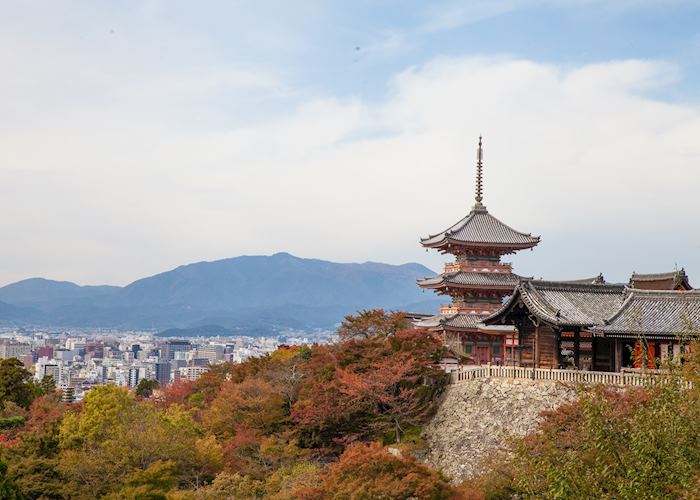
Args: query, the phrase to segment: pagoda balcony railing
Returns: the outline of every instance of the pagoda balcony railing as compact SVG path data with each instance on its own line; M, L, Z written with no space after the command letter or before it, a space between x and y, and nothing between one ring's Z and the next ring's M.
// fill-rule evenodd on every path
M483 365L479 366L466 366L450 372L450 383L455 384L478 379L494 377L498 378L544 380L591 385L599 384L613 386L644 386L650 384L663 383L669 379L667 374L650 372L645 373L615 372L605 372L578 370L569 370L525 367L507 366ZM690 381L685 386L690 387Z
M512 273L512 263L496 263L488 261L460 261L456 262L445 263L444 272L449 273L461 271L466 272L486 272L501 273L505 274Z
M440 314L446 315L459 314L471 314L481 316L489 315L496 311L497 307L489 308L479 307L475 307L472 305L467 304L463 305L444 304L440 306Z

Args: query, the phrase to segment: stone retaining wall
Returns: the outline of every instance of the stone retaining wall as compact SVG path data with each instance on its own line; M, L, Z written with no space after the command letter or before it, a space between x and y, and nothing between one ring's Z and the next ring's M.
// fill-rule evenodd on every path
M492 378L487 378L462 382L447 388L437 413L423 431L429 448L424 458L427 464L442 471L458 483L475 475L482 459L502 445L506 436L528 434L534 430L542 411L556 408L566 401L575 398L576 393L573 387L555 381Z

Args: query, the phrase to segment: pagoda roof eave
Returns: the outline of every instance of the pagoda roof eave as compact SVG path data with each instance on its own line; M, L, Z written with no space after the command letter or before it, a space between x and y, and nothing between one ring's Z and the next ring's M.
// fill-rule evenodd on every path
M511 292L518 284L522 278L514 273L479 272L473 271L456 271L458 272L445 273L417 280L417 285L423 288L437 289L449 287L469 289L475 288L484 289L496 289Z
M487 247L520 249L531 248L539 243L540 238L527 233L520 232L505 224L489 213L485 206L475 206L469 214L447 229L424 238L421 238L420 243L427 248L439 248L447 244L462 246L472 246L480 248Z
M509 244L485 242L468 242L447 238L434 243L425 243L429 239L421 240L421 245L425 248L429 248L442 250L449 245L459 248L488 249L494 249L512 251L522 250L532 248L539 244L540 240L540 237L534 237L533 241L529 243L513 244ZM445 252L449 253L446 249Z
M446 288L464 289L469 290L502 291L508 293L512 292L514 290L514 286L500 285L477 285L455 284L450 283L448 284L422 285L418 282L418 287L425 289L430 289L434 290Z

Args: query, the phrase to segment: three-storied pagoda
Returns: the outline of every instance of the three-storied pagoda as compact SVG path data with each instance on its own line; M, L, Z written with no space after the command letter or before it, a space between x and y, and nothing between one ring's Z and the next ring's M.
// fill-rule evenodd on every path
M539 243L540 238L514 230L490 214L483 203L483 157L482 140L480 136L477 153L475 205L466 217L444 231L420 240L425 248L437 249L440 253L455 255L455 261L446 264L442 274L418 280L418 285L425 289L432 289L441 295L449 295L452 299L450 304L442 306L439 314L417 322L416 326L441 332L447 345L478 363L506 363L517 342L517 333L509 334L502 329L484 327L482 320L500 308L504 297L511 294L521 278L512 272L512 265L501 261L502 256L533 247Z

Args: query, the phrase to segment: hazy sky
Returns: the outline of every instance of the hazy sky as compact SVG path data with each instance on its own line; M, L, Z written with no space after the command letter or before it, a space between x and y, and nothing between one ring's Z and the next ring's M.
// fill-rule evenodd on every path
M440 231L465 215L473 204L475 141L483 133L485 146L485 202L490 212L517 229L542 236L541 246L513 257L517 273L555 279L576 278L603 272L611 280L626 280L631 272L657 272L685 266L695 287L700 279L700 1L636 0L328 1L123 1L0 1L0 285L35 275L90 284L121 284L189 262L280 251L338 261L420 262L438 271L446 258L420 248L418 237Z

